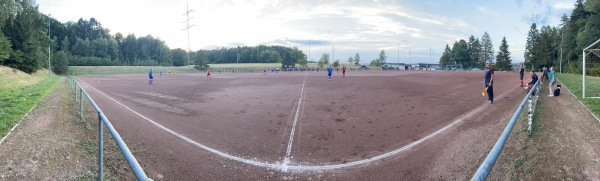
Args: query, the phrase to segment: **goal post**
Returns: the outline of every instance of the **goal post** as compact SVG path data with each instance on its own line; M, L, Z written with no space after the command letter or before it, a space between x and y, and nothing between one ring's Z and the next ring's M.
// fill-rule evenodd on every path
M584 49L583 49L582 53L583 57L583 62L582 81L582 97L585 98L600 98L600 97L586 97L586 83L585 85L586 77L586 59L587 55L591 53L595 55L598 58L600 58L600 49L593 49L595 46L596 45L600 43L600 39L599 39L593 43Z

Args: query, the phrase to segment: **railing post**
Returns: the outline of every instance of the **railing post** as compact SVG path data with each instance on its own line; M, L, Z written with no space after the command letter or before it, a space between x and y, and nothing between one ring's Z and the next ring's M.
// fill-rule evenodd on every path
M83 100L82 102L83 94L83 90L80 86L80 96L79 100L80 104L80 116L83 121L84 116L83 118Z
M98 121L99 139L98 143L99 147L98 154L98 180L101 181L103 180L103 133L102 120L101 115L100 117L101 112L98 112Z
M78 99L77 101L78 97L77 95L78 95L77 87L75 87L75 99L77 103Z

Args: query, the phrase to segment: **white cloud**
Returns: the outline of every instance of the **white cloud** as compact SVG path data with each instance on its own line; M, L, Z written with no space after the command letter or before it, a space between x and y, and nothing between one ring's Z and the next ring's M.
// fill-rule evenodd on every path
M481 6L477 7L478 11L482 13L482 14L498 17L500 16L499 13L495 12L495 11L485 7Z
M359 51L366 61L371 55L375 58L380 50L396 51L400 42L400 52L412 51L413 59L420 54L429 56L427 49L443 49L445 45L461 39L467 39L471 35L478 37L486 30L493 36L505 35L519 48L523 46L529 26L525 22L519 21L521 17L534 18L541 23L548 18L544 15L553 16L550 10L567 7L562 3L533 2L518 0L514 3L487 1L476 2L470 1L430 1L350 0L327 1L309 0L226 0L222 1L191 1L188 6L194 10L192 22L196 26L191 29L190 35L192 49L200 49L239 45L276 44L288 46L297 46L307 52L308 46L303 43L309 40L321 42L311 46L312 56L330 51L332 43L336 45L336 56L345 57L344 50L350 56ZM133 33L137 36L144 36L150 34L163 40L172 48L187 48L187 34L181 30L184 26L186 2L181 0L130 0L126 1L112 0L97 1L89 0L54 0L39 2L41 11L54 17L63 22L74 21L82 17L86 19L94 17L113 33L120 32L124 34ZM499 45L500 38L494 36L495 44ZM522 53L512 52L514 56L522 57ZM545 3L550 9L540 5ZM523 32L516 31L523 28Z
M572 10L574 8L573 3L574 2L559 2L555 3L552 7L555 9L560 10Z

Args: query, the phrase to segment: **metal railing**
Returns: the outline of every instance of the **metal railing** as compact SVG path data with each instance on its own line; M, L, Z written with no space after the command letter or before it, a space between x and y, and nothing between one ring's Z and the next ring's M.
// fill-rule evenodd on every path
M486 180L490 172L501 152L505 143L509 136L511 131L523 108L530 98L535 90L536 91L539 83L539 79L532 87L521 103L501 135L487 156L471 179L473 181L482 181ZM538 96L539 92L536 92L535 96Z
M81 119L84 119L83 104L83 96L85 96L89 102L94 108L98 115L98 137L99 135L98 144L98 180L103 180L103 126L104 124L116 142L119 148L123 154L129 165L137 180L153 180L146 176L144 171L135 158L125 143L101 110L98 106L89 95L74 78L69 73L67 76L71 87L71 91L75 94L75 101L79 101L79 110Z

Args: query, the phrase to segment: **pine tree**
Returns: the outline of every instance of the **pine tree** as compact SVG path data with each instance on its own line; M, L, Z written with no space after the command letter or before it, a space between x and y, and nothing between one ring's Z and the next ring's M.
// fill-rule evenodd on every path
M524 54L525 64L526 68L534 67L538 60L537 49L539 45L539 32L535 23L532 23L532 24L529 31L527 40Z
M475 38L472 34L469 40L468 45L469 57L469 61L468 65L463 65L468 68L472 68L476 67L483 68L485 63L483 60L482 46L478 38Z
M450 56L451 56L450 60L450 64L461 64L463 65L468 62L469 58L468 46L465 40L462 39L457 42L454 43Z
M447 44L441 57L440 58L439 63L441 68L442 67L446 67L446 65L452 64L454 64L449 61L451 61L450 58L451 50L448 44Z
M492 41L488 33L486 32L485 31L482 37L482 45L483 61L493 63L494 61L494 51Z
M500 70L504 70L508 71L512 70L512 65L511 67L512 61L510 55L509 49L509 45L507 44L506 37L503 37L498 53L496 57L496 63L495 65L496 69Z

